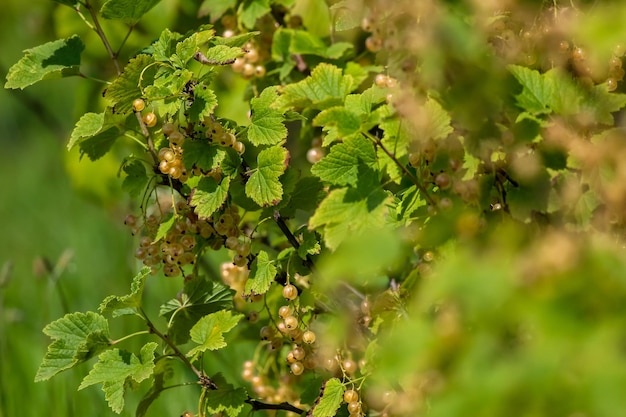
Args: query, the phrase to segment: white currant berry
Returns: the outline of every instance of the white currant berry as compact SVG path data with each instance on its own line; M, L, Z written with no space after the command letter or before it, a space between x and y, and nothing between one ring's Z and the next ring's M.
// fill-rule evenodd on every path
M382 74L377 74L375 78L375 84L380 87L386 87L386 85L388 77L384 74L380 73Z
M293 300L298 297L298 292L297 288L293 285L292 284L288 284L283 287L282 294L285 299L289 300Z
M173 132L177 131L177 129L175 125L171 123L164 123L162 126L162 131L164 135L168 136L172 134Z
M361 412L361 403L358 401L353 401L349 403L348 404L348 410L349 414L354 415L352 414L357 414Z
M278 314L281 319L285 319L287 317L291 315L291 310L290 306L288 306L284 305L286 306L281 306L279 309Z
M298 319L294 316L289 316L284 319L285 328L288 330L291 330L297 328L298 326Z
M291 372L295 375L301 375L304 371L304 366L301 362L297 361L299 362L295 362L290 365Z
M255 73L255 67L254 65L250 63L245 63L247 64L244 64L242 71L241 70L243 76L246 78L252 77Z
M308 330L303 333L302 338L303 342L308 344L312 344L315 342L316 338L315 332Z
M246 61L242 58L236 58L234 62L231 65L232 70L239 73L243 71L243 68L246 63Z
M297 359L296 360L300 361L304 359L306 355L306 353L304 349L301 347L297 346L292 349L293 356Z
M135 112L141 112L145 107L145 103L143 99L139 98L133 101L132 106Z
M242 154L245 152L245 146L242 142L236 141L232 146L235 151L239 154L241 155Z
M256 67L255 65L255 73L254 75L258 78L263 78L266 74L266 70L265 66L261 65L257 65Z
M144 115L143 115L142 119L146 126L149 127L153 127L156 125L157 121L157 117L153 112L149 112Z
M342 366L344 370L348 375L352 375L356 372L357 368L357 364L354 360L350 359L344 359L342 362Z
M359 397L358 392L355 390L351 389L344 391L344 397L343 395L344 402L349 403L353 402L358 401Z
M309 163L314 164L318 162L323 158L324 154L323 149L320 147L311 147L307 152L306 158Z

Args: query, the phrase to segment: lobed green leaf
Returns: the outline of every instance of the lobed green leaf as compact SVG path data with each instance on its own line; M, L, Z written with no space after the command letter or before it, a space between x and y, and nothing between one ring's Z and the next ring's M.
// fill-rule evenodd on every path
M149 181L149 180L144 163L138 160L134 160L124 165L123 170L126 175L122 183L122 189L127 192L128 192L131 198L139 198L145 190Z
M121 75L113 81L104 94L105 99L113 106L115 113L126 114L132 112L132 101L143 96L142 87L150 85L154 82L155 68L151 64L155 62L152 56L144 54L140 54L129 61Z
M265 15L271 11L270 4L270 0L245 0L240 4L239 11L239 17L241 21L246 28L250 29L254 28L256 21L261 17Z
M199 18L207 16L210 16L212 22L217 21L227 10L236 7L236 0L204 0L201 4L198 11L198 16Z
M227 198L230 182L230 177L224 177L219 185L213 177L205 177L200 180L197 186L193 191L191 195L190 205L194 207L194 211L198 216L200 218L208 218L221 207Z
M265 294L271 286L277 273L277 269L273 260L270 260L268 253L262 250L261 250L254 261L252 262L248 279L245 285L244 292L245 295L256 294Z
M326 246L333 250L348 236L358 233L364 233L370 228L379 228L384 225L387 211L387 207L390 202L387 193L379 187L377 175L373 170L363 167L356 188L339 188L331 191L318 207L314 214L310 219L309 224L310 229L324 228L324 239Z
M283 188L279 179L286 168L286 163L289 153L283 146L274 146L260 152L257 158L257 168L249 178L245 188L247 197L248 196L260 206L275 205L281 201L283 194Z
M173 343L182 344L188 342L190 329L196 324L199 319L208 314L224 309L232 308L233 290L222 284L207 281L200 277L192 280L186 283L180 297L175 297L160 307L160 315L165 317L169 321L168 334Z
M320 110L342 104L346 95L350 93L356 86L352 76L343 74L341 69L333 65L326 63L320 63L312 72L310 76L303 80L294 84L290 84L284 87L278 100L275 107L282 108L296 107L297 108L312 107Z
M341 405L343 401L343 397L345 390L345 388L339 379L335 378L328 379L324 385L322 394L317 403L312 409L312 413L309 413L314 417L332 417L336 415L338 409Z
M124 404L124 396L128 378L136 382L140 382L148 378L153 374L155 366L154 361L156 348L158 347L158 343L150 342L143 346L138 357L135 354L117 349L113 349L105 352L100 355L97 362L87 376L85 376L78 389L81 390L88 386L100 383L105 394L105 398L113 411L119 414L123 410Z
M224 334L232 330L244 316L241 314L232 315L232 311L228 310L223 310L209 314L201 318L190 330L190 336L192 341L201 345L190 350L186 355L192 357L207 350L216 350L225 347L227 344L224 339Z
M81 74L79 69L81 58L81 54L85 47L79 36L75 35L69 38L53 41L24 51L24 56L9 69L4 87L12 89L22 89L43 80L62 78Z
M109 332L107 319L94 312L81 313L77 312L69 314L47 325L42 331L54 340L49 346L46 354L35 376L35 382L46 380L57 374L89 359L110 346L108 338Z
M248 128L247 135L248 140L255 146L262 145L275 145L286 139L287 134L287 129L283 123L284 119L283 112L272 108L272 104L276 101L278 95L276 91L276 87L269 87L264 89L260 96L251 100L251 109L252 111L251 122Z
M121 20L130 24L134 24L138 22L144 14L145 14L161 1L159 0L107 0L103 5L100 11L104 18L109 19Z
M112 295L105 298L99 306L100 313L113 312L114 316L122 309L123 314L129 314L129 311L135 310L142 306L142 298L145 282L150 273L150 268L144 266L139 273L134 277L131 286L131 293L123 296L116 296Z
M233 385L227 383L219 373L212 378L219 387L217 390L204 390L202 396L204 406L207 412L212 415L216 414L225 415L229 417L239 417L248 397L249 398L244 388L234 388Z

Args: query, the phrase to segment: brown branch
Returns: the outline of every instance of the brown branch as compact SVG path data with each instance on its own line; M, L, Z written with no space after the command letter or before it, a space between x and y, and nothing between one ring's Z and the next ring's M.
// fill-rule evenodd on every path
M300 246L300 245L296 238L290 230L283 218L278 210L274 212L273 218L277 225L286 237L290 244L297 250ZM307 267L312 273L315 269L315 266L311 258L307 255L303 261Z
M251 405L254 411L263 410L284 410L292 412L299 414L302 414L305 410L296 407L291 404L284 402L277 404L272 404L266 403L248 398L245 402Z
M177 357L188 367L196 374L203 386L209 386L216 387L211 389L217 389L217 388L210 378L206 376L192 364L189 360L168 337L159 331L143 312L142 313L150 332L154 334L164 341L172 350L175 356Z
M437 207L437 204L434 200L430 195L427 190L421 182L395 157L395 154L391 153L382 143L380 139L372 135L368 132L363 133L378 146L382 149L385 154L402 170L404 174L408 176L409 178L424 196L428 203L434 207Z
M100 38L104 46L116 69L118 75L120 75L122 71L119 63L117 58L117 54L113 51L107 38L100 24L95 10L92 5L89 1L85 1L84 5L87 9L93 21L94 29Z

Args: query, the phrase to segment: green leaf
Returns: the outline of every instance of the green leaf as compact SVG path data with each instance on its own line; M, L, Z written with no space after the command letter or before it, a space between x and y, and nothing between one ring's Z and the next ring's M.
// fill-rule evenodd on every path
M611 126L615 123L612 113L619 111L626 105L626 94L621 93L609 92L606 84L601 84L593 87L590 93L585 97L581 107L586 111L590 113L594 116L594 120L598 123Z
M212 39L212 43L215 45L224 45L232 47L242 47L251 39L260 34L260 32L256 31L250 31L252 32L247 32L240 34L227 38L217 36Z
M144 164L138 160L134 160L124 165L123 170L126 175L122 184L122 189L127 192L128 192L131 198L139 198L145 190L149 180Z
M330 378L324 385L322 394L318 402L314 406L312 410L312 417L331 417L335 416L338 409L341 405L343 401L343 397L345 390L345 388L339 379L335 378Z
M218 103L217 98L213 90L212 90L203 84L198 84L194 89L194 97L192 105L189 108L188 113L190 121L200 122L206 117L210 116Z
M123 20L125 23L134 24L141 19L142 16L160 2L160 0L107 0L103 5L101 9L101 13L104 18L109 19Z
M7 79L4 87L14 89L18 88L22 89L35 83L44 80L61 78L78 75L80 63L80 55L85 46L78 36L75 35L69 38L53 41L24 51L24 56L8 70Z
M435 99L429 97L424 106L424 111L427 122L424 126L420 125L420 136L424 139L443 139L453 132L453 129L451 125L451 119L449 115Z
M193 58L195 53L199 51L202 46L203 48L214 35L214 29L206 29L194 33L176 45L176 57L180 60L180 64L183 68L187 63L187 62Z
M312 166L311 173L319 177L322 181L337 185L350 185L355 186L358 179L358 165L359 161L358 156L354 153L352 148L342 142L333 146L329 154Z
M248 128L247 137L250 142L255 146L264 145L274 145L279 143L287 138L287 129L283 123L284 117L281 111L271 108L271 106L277 99L276 87L269 87L264 89L260 96L251 100L251 108L252 112L251 123Z
M141 307L143 291L146 280L150 273L150 268L144 267L134 278L131 284L131 293L123 296L117 296L111 295L105 298L99 306L100 313L111 312L115 313L119 310L126 310L125 315L129 309L134 310Z
M317 206L322 197L322 191L324 186L320 180L316 177L308 176L299 179L295 186L293 191L289 193L289 200L285 206L286 207L280 207L281 214L286 217L294 217L296 210L313 211Z
M386 97L389 92L385 89L377 86L373 86L358 94L351 94L345 97L345 108L358 116L367 115L372 112L375 106L386 101ZM450 120L448 119L448 125Z
M109 346L108 338L109 332L107 319L94 312L81 313L77 312L65 316L47 325L42 331L54 340L49 346L46 354L35 376L35 382L46 380L60 372L68 369L91 358Z
M348 55L348 51L352 52L354 48L354 44L347 42L338 42L329 46L325 52L324 56L330 59L339 59L343 57Z
M343 0L334 4L329 8L332 14L335 31L344 31L360 27L361 24L361 20L358 13L355 13L354 9L348 1Z
M277 102L276 106L280 108L297 107L301 108L306 107L312 107L318 109L323 109L342 104L347 94L357 87L351 75L343 75L341 70L333 65L325 63L320 63L312 72L310 76L299 82L285 86Z
M509 69L514 76L523 87L522 92L516 96L517 102L520 107L532 114L538 114L555 112L559 114L576 114L579 110L579 105L582 95L582 90L576 86L570 76L555 68L543 74L522 66L510 65Z
M387 211L387 207L390 202L387 193L379 187L377 175L372 169L363 169L359 177L357 188L341 188L332 190L319 206L309 222L309 229L315 229L324 227L324 239L326 246L333 250L337 248L341 242L351 235L358 233L365 233L370 228L379 228L384 225Z
M220 166L226 157L227 156L227 152L224 148L204 140L186 140L183 144L183 161L185 166L192 168L196 167L205 172L207 172Z
M245 295L256 294L265 294L269 289L276 275L277 271L274 261L269 259L269 255L265 251L261 250L254 261L252 263L249 276L245 286L244 293Z
M105 122L106 115L110 112L94 113L88 112L83 115L76 124L71 134L70 139L67 145L68 150L70 150L79 143L86 138L92 137L108 128L111 124Z
M234 8L236 4L236 0L204 0L200 6L198 12L198 17L200 18L209 15L211 18L211 22L215 22L229 9Z
M88 386L100 383L105 394L105 398L113 411L119 414L123 410L126 382L129 378L138 383L148 378L152 375L155 366L154 361L155 356L154 352L158 346L158 343L150 342L143 346L138 357L135 354L117 349L112 349L101 354L98 361L86 377L82 381L78 389L81 390Z
M202 318L194 325L190 331L190 336L193 342L201 345L190 350L187 354L188 357L193 357L202 352L209 350L216 350L225 347L227 344L224 339L224 334L232 330L244 316L241 314L232 315L232 311L228 310L223 310L207 315Z
M362 170L367 168L364 164L371 166L375 166L376 162L376 154L372 143L361 135L353 137L347 138L343 143L335 144L328 155L323 158L311 168L311 172L323 181L337 185L349 185L356 186L359 176L359 165L363 166Z
M317 234L313 232L305 231L301 233L302 239L299 246L297 250L298 255L303 259L306 259L308 255L315 255L321 253L321 246Z
M142 97L142 91L141 86L151 85L154 81L154 76L155 70L153 65L146 70L147 67L154 62L154 58L145 54L140 54L130 60L124 69L123 73L116 79L112 83L106 90L104 96L113 107L116 113L126 114L132 112L132 102L136 99Z
M164 216L168 220L162 220L159 226L155 237L153 242L157 242L166 236L167 234L174 225L178 217L170 213Z
M219 185L218 185L213 177L205 177L200 180L197 186L192 192L191 197L190 204L199 218L208 218L223 205L227 197L230 183L230 177L224 177Z
M160 315L165 316L169 323L168 334L173 343L182 344L188 342L190 329L200 318L208 314L224 309L232 308L233 291L229 288L222 284L209 282L201 277L198 277L185 284L182 294L178 297L172 299L160 307Z
M219 65L217 64L225 65L232 62L235 59L243 55L245 53L241 47L233 47L219 44L208 49L204 56L210 61L216 63L213 65Z
M358 132L361 127L361 119L357 114L341 106L325 109L317 115L313 121L313 126L323 126L325 131L334 131L331 136L334 137L343 138Z
M271 11L269 0L246 0L240 5L240 9L239 16L241 21L246 28L251 29L255 26L257 19L265 15Z
M166 28L161 34L158 40L152 44L151 48L152 50L152 55L155 61L169 61L171 56L175 53L176 46L179 41L183 36L177 32L173 32Z
M286 168L286 161L289 154L286 148L279 146L274 146L260 152L257 158L257 168L249 178L245 188L247 195L258 204L262 206L278 204L282 198L283 192L283 188L279 180Z
M206 407L207 414L214 415L226 415L229 417L236 417L240 416L241 411L246 403L248 396L244 388L234 388L233 385L226 383L219 373L211 379L218 385L219 389L215 390L204 390L202 396L204 407Z
M426 203L421 197L418 187L414 185L400 193L401 199L399 203L396 208L396 213L400 219L406 222L410 221L412 216L415 211L421 207L426 205Z

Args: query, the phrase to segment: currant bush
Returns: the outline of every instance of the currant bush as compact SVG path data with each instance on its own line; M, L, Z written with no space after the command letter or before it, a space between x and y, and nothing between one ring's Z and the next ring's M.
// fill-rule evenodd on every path
M362 0L333 2L242 0L203 2L182 29L165 28L143 47L127 52L123 46L136 29L152 30L138 21L146 10L111 0L97 10L89 0L83 4L93 22L76 6L64 1L100 36L115 71L103 92L104 107L86 113L77 123L68 145L93 159L125 152L120 174L133 202L124 223L136 239L134 258L140 271L131 284L131 294L105 298L98 312L71 313L43 330L54 339L35 378L41 381L97 355L98 360L79 388L100 382L113 412L124 410L124 392L151 384L136 413L143 416L156 397L170 393L173 360L180 361L200 388L198 405L180 404L182 416L238 415L387 416L457 415L484 403L484 415L618 415L624 404L616 390L593 396L598 387L626 385L623 363L624 233L626 221L623 59L626 49L623 12L618 6L567 2L466 2ZM39 80L83 74L98 66L80 64L82 41L76 36L31 49L7 74L8 88L23 88ZM110 337L106 315L141 317L147 330L126 337L146 337L139 352L127 351ZM177 295L159 306L160 322L153 321L143 290L163 282L180 287ZM116 19L129 33L116 53L98 19ZM555 369L555 358L569 369Z

